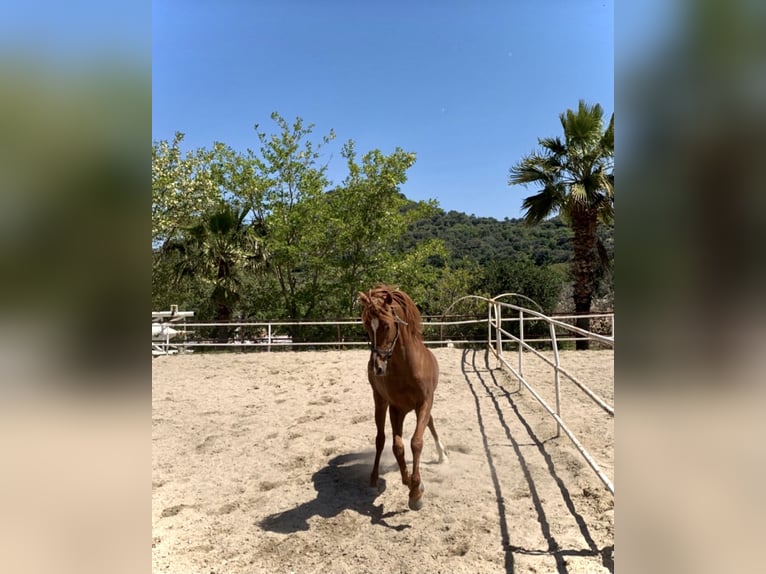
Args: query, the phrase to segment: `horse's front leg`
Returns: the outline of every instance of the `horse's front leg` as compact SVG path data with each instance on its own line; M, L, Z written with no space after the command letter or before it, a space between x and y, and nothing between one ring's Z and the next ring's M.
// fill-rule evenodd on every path
M430 420L431 401L428 401L416 410L417 421L415 431L411 440L411 447L413 459L413 469L410 480L409 508L412 510L420 510L423 505L422 497L424 489L424 486L421 480L419 467L423 446L423 438L425 430Z
M399 467L403 484L409 487L410 481L410 477L405 460L405 451L402 437L404 420L406 413L404 413L392 405L390 408L390 417L392 429L393 441L393 452Z
M378 488L379 470L379 465L381 456L385 443L385 426L386 412L388 408L388 404L377 392L373 390L375 407L375 420L377 432L376 435L376 453L373 468L370 479L370 487Z

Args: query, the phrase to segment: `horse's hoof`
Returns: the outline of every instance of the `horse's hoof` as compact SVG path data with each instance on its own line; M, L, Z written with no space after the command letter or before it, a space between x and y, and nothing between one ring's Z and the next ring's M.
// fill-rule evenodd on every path
M424 485L421 481L419 488L420 493L418 499L410 498L408 504L410 510L417 511L421 510L423 506L423 502L422 495L425 489Z

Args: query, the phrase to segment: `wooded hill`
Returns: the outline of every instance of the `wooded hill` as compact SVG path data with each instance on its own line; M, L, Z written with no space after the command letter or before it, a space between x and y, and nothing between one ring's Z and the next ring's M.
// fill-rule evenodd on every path
M431 217L416 222L408 229L405 240L409 245L431 240L441 240L449 253L449 266L454 269L469 269L475 280L471 285L475 293L495 295L505 292L519 292L532 297L548 311L568 311L571 306L571 289L570 266L573 256L571 229L557 217L536 225L527 225L523 219L498 219L465 214L461 212L437 210ZM614 226L599 225L599 240L603 248L602 261L598 268L595 309L612 310L614 297L612 276L608 266L614 259Z
M428 219L417 222L408 230L407 239L416 242L431 239L443 239L455 263L467 258L483 266L492 260L517 259L529 259L538 266L570 262L572 257L571 230L558 219L553 219L537 226L527 226L521 219L510 219L498 220L494 218L478 217L455 211L441 211Z

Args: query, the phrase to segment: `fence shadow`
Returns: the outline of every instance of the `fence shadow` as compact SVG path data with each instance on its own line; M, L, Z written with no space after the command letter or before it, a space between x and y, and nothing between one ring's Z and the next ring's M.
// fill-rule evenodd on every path
M384 513L382 504L374 504L375 499L386 489L385 479L380 478L378 490L369 487L369 475L372 465L370 453L350 453L337 456L330 460L327 465L313 475L312 479L317 495L315 499L288 510L270 515L261 520L258 524L264 530L281 533L292 533L309 530L308 520L313 517L331 518L346 510L351 510L370 518L371 523L399 531L411 527L407 525L391 526L385 519L400 513L396 512Z
M521 413L510 392L499 382L489 364L489 351L485 350L481 369L477 363L477 350L464 349L461 365L461 370L475 401L477 417L497 502L502 542L505 553L505 567L507 574L514 571L514 555L551 555L555 560L557 573L568 573L565 556L598 556L609 571L614 573L613 544L600 550L594 541L582 516L577 512L568 489L556 472L553 461L544 444L536 435L528 422ZM492 419L499 422L517 458L529 490L538 523L547 545L546 549L529 549L512 544L508 529L505 500L487 435L479 396L490 397L493 407ZM524 428L529 438L536 447L545 461L549 473L557 485L567 509L576 522L588 549L569 549L561 548L553 535L538 490L518 441L512 434L498 395L504 397L503 403L507 402L513 416Z

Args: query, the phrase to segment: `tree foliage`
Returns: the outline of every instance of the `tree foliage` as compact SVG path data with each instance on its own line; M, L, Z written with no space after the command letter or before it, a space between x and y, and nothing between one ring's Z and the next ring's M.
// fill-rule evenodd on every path
M407 231L407 239L414 244L432 238L441 238L445 243L455 261L467 258L483 266L498 259L530 258L537 265L549 265L568 262L572 256L571 240L572 236L571 229L558 218L548 220L535 227L526 226L522 220L513 219L499 220L487 217L478 217L455 211L445 212L440 210L429 218L418 221Z
M154 141L152 152L152 295L154 308L167 308L171 303L196 312L197 319L222 321L287 319L297 321L352 316L357 292L382 282L397 285L413 296L425 315L440 315L455 301L467 293L493 295L507 291L523 292L549 311L555 310L560 293L569 278L561 268L573 260L572 231L563 214L531 228L519 220L499 220L441 211L435 201L412 202L400 191L417 156L399 147L388 153L375 149L360 153L352 139L343 144L341 154L347 173L339 185L328 182L325 147L336 137L332 131L321 137L314 136L314 126L298 118L290 123L274 112L272 133L255 125L256 150L239 151L217 141L211 147L182 152L183 134L177 133L172 141ZM294 339L334 336L303 325L290 331ZM224 327L207 334L222 339L232 337L235 329ZM600 230L609 257L611 246L611 227Z
M356 292L378 282L399 282L406 278L414 290L438 272L424 269L423 261L445 255L443 244L437 240L414 246L405 245L401 238L412 223L433 213L436 202L411 203L399 191L416 156L397 147L390 155L374 149L358 157L353 140L342 146L349 173L341 185L331 188L326 176L327 166L320 163L321 148L335 137L332 132L316 142L312 139L314 125L306 125L300 117L290 123L274 112L277 133L269 134L255 128L261 152L237 152L220 143L182 156L180 146L183 136L178 134L173 142L154 142L153 242L155 301L160 298L158 291L173 291L205 299L201 307L219 320L256 316L299 320L352 314Z
M196 219L214 206L218 198L218 193L212 182L209 166L209 152L201 149L183 154L180 147L184 137L183 133L177 132L172 142L163 140L153 143L152 150L152 243L154 247L160 245L188 226L194 225Z

